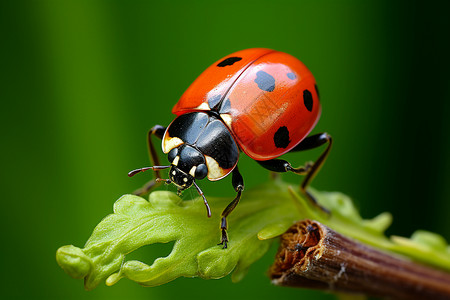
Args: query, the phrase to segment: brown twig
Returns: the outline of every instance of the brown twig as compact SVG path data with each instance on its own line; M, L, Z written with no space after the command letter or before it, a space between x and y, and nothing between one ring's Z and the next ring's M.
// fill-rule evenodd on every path
M450 299L450 274L410 261L402 257L375 249L348 238L315 221L305 220L293 225L286 233L282 235L280 248L276 256L275 264L271 267L270 276L274 284L284 286L309 288L340 292L356 293L395 299Z

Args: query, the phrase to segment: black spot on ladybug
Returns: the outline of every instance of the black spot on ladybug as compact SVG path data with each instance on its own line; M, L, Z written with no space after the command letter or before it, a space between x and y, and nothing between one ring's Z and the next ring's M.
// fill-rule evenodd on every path
M222 97L221 95L216 95L208 99L208 104L211 110L217 109L216 106L221 102L219 101L223 98Z
M296 79L296 75L293 73L291 72L286 74L288 78L292 80Z
M236 62L242 60L242 58L240 57L230 57L225 59L216 65L219 67L223 67L232 65Z
M313 108L313 100L311 92L309 90L305 89L303 92L303 96L304 104L307 110L311 112Z
M289 137L289 131L286 126L282 126L275 132L274 136L273 140L274 139L275 146L278 148L287 148L291 141Z
M317 84L313 85L315 86L315 88L318 98L320 98L320 96Z
M256 73L257 77L254 81L257 83L258 87L263 90L268 92L272 92L275 88L275 81L274 77L267 73L263 71L259 71Z

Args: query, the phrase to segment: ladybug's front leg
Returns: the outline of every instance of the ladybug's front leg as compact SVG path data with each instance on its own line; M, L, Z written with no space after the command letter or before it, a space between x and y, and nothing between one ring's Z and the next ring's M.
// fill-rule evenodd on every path
M161 139L162 139L167 128L160 125L156 125L150 129L147 135L147 139L149 155L152 166L160 166L158 154L153 144L152 139L153 135ZM157 186L160 183L153 179L148 182L142 187L134 191L133 194L140 196L144 195L150 192L150 190ZM155 178L160 178L160 172L158 168L153 168Z
M223 249L227 248L228 241L229 243L227 232L228 226L226 218L233 210L236 207L240 200L242 192L244 189L244 185L243 178L239 171L237 165L232 173L232 183L233 187L237 193L235 199L226 207L222 213L221 226L221 230L222 234L221 241L218 245L223 245Z

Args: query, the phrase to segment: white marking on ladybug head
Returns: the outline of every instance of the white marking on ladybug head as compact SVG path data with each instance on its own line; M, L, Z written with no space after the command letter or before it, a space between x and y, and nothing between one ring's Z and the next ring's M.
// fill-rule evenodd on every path
M172 172L172 175L176 175L176 171L174 169Z
M179 156L176 156L173 161L172 164L173 165L177 166L180 158Z
M202 110L211 110L211 108L210 108L208 103L206 102L204 102L200 104L197 108L197 109Z
M207 168L208 168L208 179L213 181L218 180L226 176L229 172L220 167L217 161L211 157L207 155L205 155Z
M231 129L232 127L232 116L230 114L226 113L224 114L220 114L220 116L225 123L228 127L229 128Z
M187 177L184 177L183 180L185 182L187 182L188 181ZM183 185L185 185L184 183Z
M189 174L193 177L195 177L195 173L197 166L194 166L190 169Z
M168 153L171 150L185 143L179 138L177 137L170 137L167 132L166 133L163 139L162 145L162 149L164 153Z

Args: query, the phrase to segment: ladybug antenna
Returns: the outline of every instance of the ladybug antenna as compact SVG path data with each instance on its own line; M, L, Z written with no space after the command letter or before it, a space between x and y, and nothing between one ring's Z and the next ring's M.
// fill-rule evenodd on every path
M193 183L198 192L201 197L202 195L203 200L207 210L207 214L208 218L211 217L211 210L210 208L207 200L199 186L197 185L195 181L193 181Z
M170 166L155 166L151 167L145 167L133 170L128 173L128 176L131 177L132 177L137 174L141 172L142 172L146 171L150 169L154 170L158 170L170 168Z
M158 182L166 182L164 183L169 184L173 182L169 179L156 178L155 181Z

